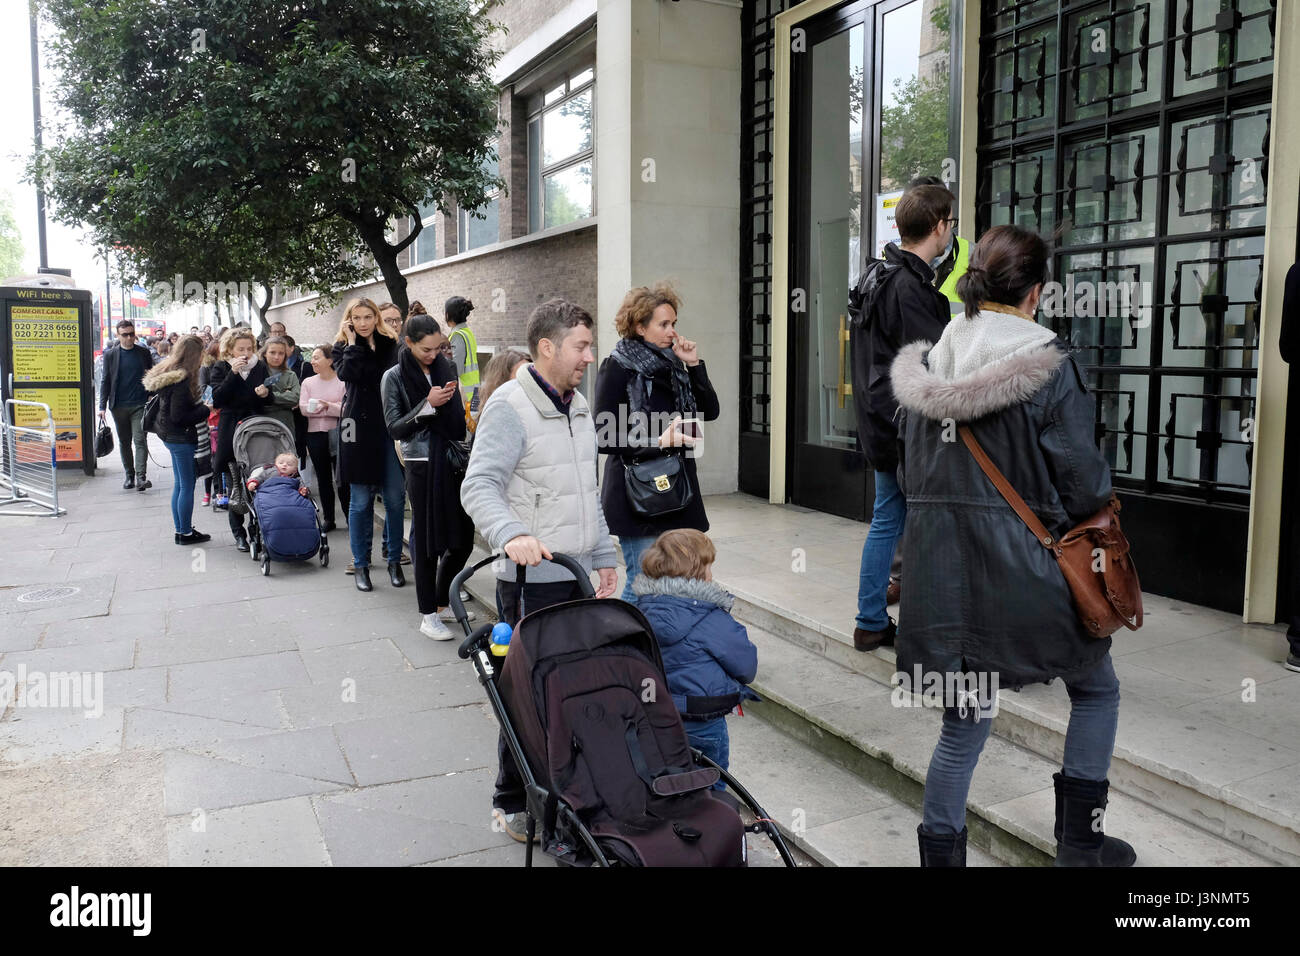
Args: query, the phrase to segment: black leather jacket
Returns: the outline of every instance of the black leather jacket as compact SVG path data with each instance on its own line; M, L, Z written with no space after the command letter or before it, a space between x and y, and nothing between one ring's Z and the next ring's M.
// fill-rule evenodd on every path
M917 343L902 349L892 368L893 387L900 403L900 448L905 449L898 472L908 507L904 554L909 580L903 592L896 649L899 671L913 677L919 665L922 673L997 672L1002 687L1013 687L1081 672L1096 664L1109 649L1112 640L1087 637L1077 619L1070 594L1058 565L998 492L957 435L956 425L966 421L987 454L1047 528L1058 535L1098 511L1111 496L1111 472L1094 439L1094 406L1079 368L1057 339L995 359L970 375L946 378L930 370L930 343Z

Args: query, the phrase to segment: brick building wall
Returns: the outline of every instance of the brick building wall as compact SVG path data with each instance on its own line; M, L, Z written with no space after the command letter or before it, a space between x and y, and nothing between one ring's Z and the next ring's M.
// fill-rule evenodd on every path
M596 225L591 220L577 229L562 229L551 235L528 239L485 253L472 253L407 273L409 300L420 300L433 316L441 318L442 304L451 295L464 295L476 304L470 320L480 346L497 348L526 345L525 329L528 316L536 305L552 297L562 297L577 303L596 316ZM267 314L268 321L283 320L289 333L302 344L333 340L347 299L319 315L310 314L317 303L315 298L273 307ZM363 296L382 302L390 298L381 282L360 287L346 297Z
M489 19L506 27L506 32L496 34L496 42L500 50L509 50L535 31L549 19L560 12L567 6L570 0L501 0L489 10Z

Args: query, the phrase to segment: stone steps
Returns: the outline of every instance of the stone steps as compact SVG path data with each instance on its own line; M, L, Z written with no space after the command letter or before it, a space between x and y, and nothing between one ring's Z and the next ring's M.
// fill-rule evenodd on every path
M939 734L940 714L936 709L919 706L896 706L891 689L867 676L849 671L750 624L750 637L759 648L760 670L753 686L765 700L748 709L910 807L920 808L928 762ZM1045 865L1055 852L1053 775L1060 763L994 734L989 739L973 778L967 806L971 842L1002 862L1014 865ZM1211 833L1112 786L1106 830L1133 843L1143 866L1259 866L1271 862L1232 841Z
M1300 823L1295 814L1294 786L1262 777L1255 791L1223 784L1219 764L1247 765L1252 756L1258 758L1261 773L1288 761L1276 755L1285 748L1210 720L1191 754L1184 751L1193 717L1147 699L1122 704L1120 733L1111 767L1111 800L1108 828L1133 842L1121 821L1130 817L1141 824L1145 862L1152 865L1247 865L1300 863ZM848 633L721 580L738 597L732 613L747 626L760 651L760 672L754 688L769 701L753 711L875 780L882 770L863 766L863 760L892 767L920 788L938 732L939 715L922 708L896 708L889 703L890 681L895 669L892 648L864 654L854 650ZM1070 703L1061 687L1037 685L1017 693L1002 690L994 728L971 789L971 814L1003 831L979 836L998 858L1015 863L1043 862L1054 851L1052 774L1059 769ZM1020 792L1008 802L996 790L982 797L979 781L1004 763ZM828 707L826 687L854 688L840 697L843 707ZM1020 841L1022 848L1001 845L1008 837ZM927 721L922 731L907 720ZM972 841L980 829L972 822Z

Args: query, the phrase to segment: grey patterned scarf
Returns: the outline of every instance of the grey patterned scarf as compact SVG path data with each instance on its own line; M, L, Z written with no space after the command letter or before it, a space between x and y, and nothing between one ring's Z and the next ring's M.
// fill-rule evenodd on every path
M688 370L683 362L668 348L653 346L638 337L626 337L619 340L610 356L619 364L635 374L635 380L628 386L630 413L649 412L649 404L655 375L665 370L669 372L675 399L675 409L685 417L693 415L697 409Z

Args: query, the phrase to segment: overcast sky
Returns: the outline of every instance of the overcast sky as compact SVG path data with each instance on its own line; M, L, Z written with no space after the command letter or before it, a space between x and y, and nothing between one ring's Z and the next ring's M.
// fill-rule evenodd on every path
M35 188L30 184L20 182L25 164L32 150L33 132L28 5L26 0L0 0L0 88L6 92L0 99L0 127L6 134L0 144L0 188L8 189L13 199L14 211L25 245L24 273L34 273L39 263ZM84 238L81 232L56 224L47 209L47 239L49 266L71 268L78 286L101 291L104 284L104 262L95 257L95 250ZM42 62L41 83L45 90L42 109L49 119L49 92L53 78Z

